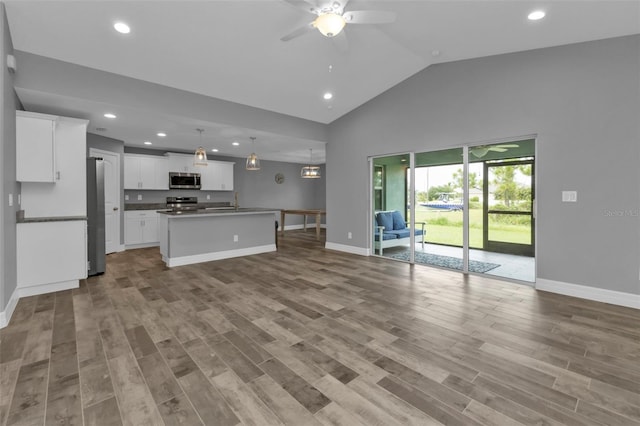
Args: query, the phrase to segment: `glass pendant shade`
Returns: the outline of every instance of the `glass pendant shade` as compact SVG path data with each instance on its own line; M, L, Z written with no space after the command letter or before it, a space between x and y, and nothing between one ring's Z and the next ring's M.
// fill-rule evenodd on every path
M341 15L334 13L326 13L318 16L313 23L313 26L319 30L324 36L329 37L333 37L339 34L342 30L346 24L345 20Z
M246 164L246 170L260 170L260 161L256 154L252 153L247 157Z
M260 169L260 161L255 152L253 152L247 157L246 162L246 170L253 171L261 170ZM249 137L252 141L252 145L254 145L256 137Z
M194 166L208 166L208 162L206 150L201 146L199 146L196 150L194 156ZM199 132L200 136L200 143L202 143L202 135L203 129L195 129Z
M304 178L320 178L321 176L320 167L318 166L314 166L308 165L310 166L306 166L302 167L301 172L301 177Z
M303 166L301 170L301 178L312 179L320 178L321 174L320 167L309 164L310 165ZM312 151L310 148L310 164L312 161Z

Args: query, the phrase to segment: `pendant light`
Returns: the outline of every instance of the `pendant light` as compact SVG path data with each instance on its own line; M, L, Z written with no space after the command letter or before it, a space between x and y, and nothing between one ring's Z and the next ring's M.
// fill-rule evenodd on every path
M312 149L310 149L310 160L309 165L305 166L302 167L301 172L301 177L304 178L309 179L313 179L320 178L321 176L320 167L311 165L312 159Z
M196 150L194 156L194 166L208 166L208 163L206 151L203 147L202 144L202 133L205 131L202 129L197 129L195 130L199 132L200 146Z
M255 152L253 152L247 157L246 164L246 170L253 171L261 170L260 169L260 162ZM252 141L252 148L253 148L256 137L249 137Z

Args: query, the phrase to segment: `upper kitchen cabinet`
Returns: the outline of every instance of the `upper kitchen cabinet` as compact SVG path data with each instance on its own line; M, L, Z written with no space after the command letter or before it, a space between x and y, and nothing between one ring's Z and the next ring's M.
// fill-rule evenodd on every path
M86 130L89 122L86 120L17 111L17 154L16 158L17 180L22 182L21 199L21 207L25 212L25 217L29 218L71 216L86 216ZM46 169L46 173L42 173L40 169Z
M166 153L169 163L169 172L178 172L197 173L201 173L204 167L196 166L194 164L194 155L171 153Z
M124 189L169 190L169 179L169 161L166 157L131 154L125 154L124 159Z
M49 115L33 113L22 111L16 111L16 180L22 182L46 182L51 183L56 181L56 122L58 117Z
M234 189L234 162L209 161L206 174L203 174L202 181L202 190L231 191Z

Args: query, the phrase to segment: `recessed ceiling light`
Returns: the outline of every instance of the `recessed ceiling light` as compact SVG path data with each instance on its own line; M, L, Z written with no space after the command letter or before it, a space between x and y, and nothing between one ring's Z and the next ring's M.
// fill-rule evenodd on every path
M147 145L152 145L152 142L149 141L145 141L144 144Z
M235 141L231 144L234 146L239 146L240 145L239 142Z
M166 133L162 132L158 132L157 135L159 137L165 137L167 136Z
M537 10L532 12L528 15L528 19L531 20L539 20L545 17L546 13L544 11L540 10Z
M120 33L125 34L131 33L130 32L130 27L126 24L123 22L116 22L114 25L114 29Z
M211 149L212 152L218 152L219 150L215 148Z
M323 97L325 100L329 100L333 98L333 94L331 92L328 92L324 93Z
M112 119L115 119L116 117L116 115L111 113L106 113L105 112L104 117Z

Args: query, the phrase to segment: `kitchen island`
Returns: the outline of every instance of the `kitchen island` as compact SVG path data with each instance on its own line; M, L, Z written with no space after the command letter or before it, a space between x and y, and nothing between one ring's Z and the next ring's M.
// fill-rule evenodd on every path
M223 259L276 251L275 233L274 228L276 216L281 211L273 209L249 208L213 208L187 211L159 211L159 227L160 249L163 261L170 267L185 265Z

